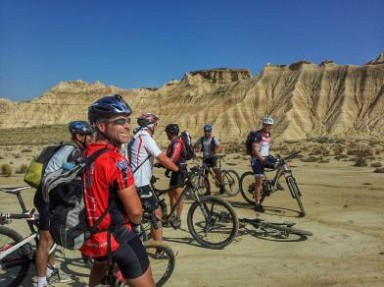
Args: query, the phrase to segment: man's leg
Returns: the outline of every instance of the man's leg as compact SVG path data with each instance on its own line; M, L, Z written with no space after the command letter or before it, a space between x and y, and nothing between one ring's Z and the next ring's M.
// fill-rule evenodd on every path
M40 230L39 235L39 243L37 247L36 256L36 264L38 279L38 285L36 286L40 287L45 286L46 282L46 275L48 259L48 252L53 243L52 237L51 236L48 230Z
M159 220L157 224L157 226L151 226L151 234L152 238L156 241L162 241L163 239L163 231L161 219L162 217L162 211L160 207L158 207L154 212L154 214Z

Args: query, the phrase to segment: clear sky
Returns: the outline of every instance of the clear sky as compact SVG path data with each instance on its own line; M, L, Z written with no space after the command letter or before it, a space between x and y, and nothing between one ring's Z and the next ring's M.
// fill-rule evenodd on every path
M184 73L196 70L226 67L250 69L253 75L258 74L266 63L287 64L302 60L318 63L326 59L331 59L340 65L349 64L362 65L378 56L384 49L384 22L383 18L384 0L171 0L88 0L0 0L0 97L7 98L15 101L28 100L39 96L60 82L80 79L92 83L98 80L107 85L114 85L121 88L157 87L173 79L181 79Z

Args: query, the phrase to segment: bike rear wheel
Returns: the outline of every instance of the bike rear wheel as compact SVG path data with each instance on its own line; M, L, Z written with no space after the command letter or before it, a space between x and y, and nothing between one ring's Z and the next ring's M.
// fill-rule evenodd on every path
M201 198L199 202L197 201L192 204L187 215L187 222L189 231L195 240L203 246L215 249L221 249L230 244L235 238L237 234L239 226L237 215L231 205L223 199L210 196L206 196Z
M303 204L301 200L301 193L298 186L296 181L294 177L292 176L290 176L286 178L286 180L288 187L290 190L292 197L294 197L296 200L299 206L300 210L300 217L304 217L306 215L305 210Z
M255 179L254 175L252 171L248 171L243 174L240 179L240 191L242 196L246 202L252 205L256 204L255 203L254 197Z
M19 286L27 274L29 266L32 261L32 252L30 244L26 244L19 248L4 258L0 260L0 286L15 287ZM13 230L4 226L0 226L0 254L13 246L19 242L23 240L22 236Z
M313 234L312 232L295 228L287 226L286 224L282 224L267 222L264 221L262 224L259 225L263 226L280 231L285 232L287 236L290 234L295 234L301 236L312 236Z
M157 287L162 286L166 283L171 276L174 270L175 266L175 256L172 250L169 246L162 242L150 240L143 243L150 261L151 266L152 270L152 274Z
M239 184L240 186L240 178L236 171L232 170L223 170L222 173L222 177L225 190L225 193L229 195L230 196L234 196L238 194L240 190Z

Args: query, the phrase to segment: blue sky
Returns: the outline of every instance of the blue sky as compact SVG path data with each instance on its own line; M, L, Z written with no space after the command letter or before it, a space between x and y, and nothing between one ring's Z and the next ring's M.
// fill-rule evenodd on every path
M181 79L184 73L196 70L225 67L250 69L253 75L258 74L266 63L287 64L302 60L318 63L326 59L331 59L342 65L347 64L362 65L378 56L384 49L384 22L383 18L384 0L296 0L191 0L141 0L91 0L0 0L0 97L7 98L15 101L28 100L39 96L60 82L80 79L92 83L98 80L105 84L125 88L158 87L173 79Z

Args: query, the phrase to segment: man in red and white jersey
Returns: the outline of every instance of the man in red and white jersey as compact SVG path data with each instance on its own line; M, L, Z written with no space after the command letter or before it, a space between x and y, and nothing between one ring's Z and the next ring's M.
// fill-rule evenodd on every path
M93 226L102 215L107 212L99 224L97 231L92 237L85 242L81 249L82 253L93 258L94 262L89 279L89 287L96 286L104 276L108 266L107 262L110 257L117 263L120 270L129 285L139 287L155 286L148 258L142 242L134 231L136 226L140 223L142 215L142 206L134 184L134 179L128 159L121 155L118 151L123 143L128 143L130 138L130 115L133 111L120 95L102 97L89 107L88 112L89 121L96 127L96 141L88 147L85 153L89 156L102 149L106 150L84 171L83 180L85 191L85 202L87 219L89 226Z
M162 214L158 199L150 184L152 176L153 164L155 158L162 167L177 172L179 169L160 149L153 138L154 133L157 128L158 117L152 113L144 113L137 118L137 122L139 126L134 136L131 140L128 147L130 149L128 153L130 158L132 168L134 172L135 182L142 204L147 211L154 213L157 222L152 222L151 231L153 239L157 241L162 241L163 235L163 231L161 222Z

